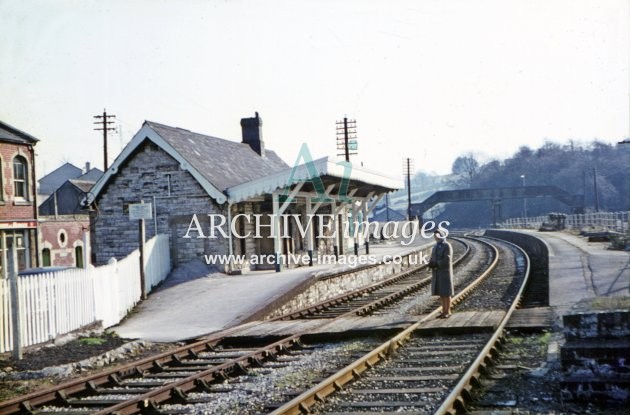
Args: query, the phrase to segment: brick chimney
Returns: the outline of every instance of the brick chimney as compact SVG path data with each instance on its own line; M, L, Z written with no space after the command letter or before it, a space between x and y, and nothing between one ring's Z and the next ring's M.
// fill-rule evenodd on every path
M85 163L85 173L88 173L90 171L91 167L90 163L89 161Z
M264 143L262 135L262 120L259 116L258 112L255 112L255 117L251 118L242 118L240 122L242 129L242 142L249 145L254 151L263 157L265 156Z

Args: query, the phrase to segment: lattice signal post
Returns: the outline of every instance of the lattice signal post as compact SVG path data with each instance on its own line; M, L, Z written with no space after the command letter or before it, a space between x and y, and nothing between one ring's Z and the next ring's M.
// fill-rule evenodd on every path
M410 158L403 158L403 174L406 176L407 180L408 205L407 212L407 218L409 221L412 220L411 207L411 175L415 172L414 164L414 160Z
M338 156L344 156L346 161L349 162L350 156L358 154L358 144L356 132L356 120L350 120L346 117L341 121L337 121L336 126L337 146Z

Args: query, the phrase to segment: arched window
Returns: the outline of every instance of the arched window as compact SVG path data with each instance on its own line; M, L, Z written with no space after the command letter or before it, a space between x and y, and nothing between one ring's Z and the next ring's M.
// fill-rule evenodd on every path
M82 246L76 246L75 249L75 264L77 268L82 268L84 267L83 254L83 250Z
M51 252L49 248L44 248L42 251L42 265L45 266L50 266L51 264Z
M25 158L21 156L16 156L13 160L13 169L14 191L14 197L17 199L28 199L28 174L27 163Z

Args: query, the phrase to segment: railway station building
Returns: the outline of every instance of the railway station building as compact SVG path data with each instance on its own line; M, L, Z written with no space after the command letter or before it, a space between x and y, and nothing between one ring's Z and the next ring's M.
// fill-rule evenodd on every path
M362 249L369 249L369 238L361 241L356 237L345 237L344 229L352 229L353 220L365 218L386 193L403 187L402 181L377 172L328 158L311 160L307 146L303 145L297 162L291 167L274 152L265 148L262 132L262 120L257 112L254 117L241 119L242 141L238 142L213 137L145 120L141 128L105 173L95 184L88 197L91 208L92 246L97 266L111 259L124 257L139 246L138 221L129 219L129 204L150 203L153 214L151 219L145 221L146 238L161 234L169 235L171 259L174 265L197 259L208 262L208 257L224 257L229 260L215 262L223 272L236 273L260 269L280 269L285 266L310 265L314 255L352 253L360 243ZM302 258L302 262L286 263L279 260L287 257Z

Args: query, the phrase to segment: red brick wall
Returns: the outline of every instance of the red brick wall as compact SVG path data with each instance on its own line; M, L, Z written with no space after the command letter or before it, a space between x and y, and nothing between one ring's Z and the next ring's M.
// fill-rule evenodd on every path
M86 241L89 243L89 220L88 216L70 215L56 218L52 217L40 217L40 250L48 247L51 251L51 266L75 266L76 262L75 255L75 246L79 245L83 247L83 252L87 249L83 244L83 235L87 235ZM65 243L60 243L60 230L65 234Z
M33 176L34 155L29 145L12 143L0 142L0 161L2 165L0 171L2 178L2 183L0 197L0 220L13 220L32 219L36 218L35 183L35 179ZM25 158L28 164L28 203L18 202L14 205L13 159L18 154Z

